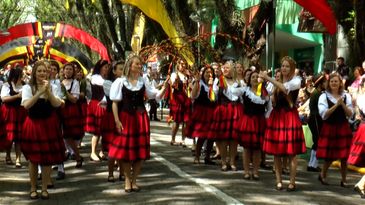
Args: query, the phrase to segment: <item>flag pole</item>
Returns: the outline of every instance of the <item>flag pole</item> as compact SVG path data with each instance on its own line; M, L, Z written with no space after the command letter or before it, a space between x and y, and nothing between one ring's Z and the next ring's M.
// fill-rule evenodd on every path
M272 21L272 35L273 33L272 50L271 63L272 69L272 76L274 76L275 72L275 45L276 29L276 0L273 0Z

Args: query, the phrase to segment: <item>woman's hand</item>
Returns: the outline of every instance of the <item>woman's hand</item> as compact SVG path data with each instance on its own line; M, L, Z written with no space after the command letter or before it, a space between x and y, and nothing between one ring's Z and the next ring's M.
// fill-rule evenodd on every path
M116 128L118 133L121 134L122 130L124 129L121 122L118 120L116 122L115 120Z
M211 73L208 81L208 85L211 86L212 86L214 82L213 76Z
M167 75L167 77L163 84L164 88L167 88L169 85L170 79L170 75Z
M268 76L266 71L260 71L259 76L259 77L264 79L266 80L270 77Z

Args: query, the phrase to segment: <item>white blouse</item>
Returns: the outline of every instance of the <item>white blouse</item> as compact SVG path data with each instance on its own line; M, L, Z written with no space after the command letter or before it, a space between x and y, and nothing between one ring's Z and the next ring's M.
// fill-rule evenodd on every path
M301 84L302 78L298 76L294 76L290 81L283 83L284 86L287 92L285 93L288 94L289 94L291 90L292 91L297 90L301 88Z
M105 81L100 74L95 74L91 76L91 84L96 85L103 86L104 81Z
M34 96L32 92L31 86L27 84L28 85L24 85L22 89L22 98L21 105L24 105L24 102L30 99ZM51 84L51 91L53 94L54 96L57 91L57 87L56 86ZM45 99L46 97L44 93L39 97ZM59 97L57 96L56 96L57 98Z
M55 95L60 98L63 98L63 95L61 87L61 83L59 79L53 79L49 81L51 82L50 83L56 86L57 87L57 91Z
M329 108L327 100L327 96L331 102L335 104L337 103L337 99L334 98L332 94L326 91L326 92L321 94L319 98L318 105L319 113L323 120L325 120L328 118L325 118L325 114ZM347 93L343 92L341 95L341 98L344 98L346 95L346 101L345 103L347 107L351 109L352 115L354 111L353 109L351 96Z
M141 77L139 77L135 86L134 86L128 81L126 77L120 77L115 80L112 84L110 90L110 99L113 101L121 101L123 98L122 94L122 90L123 86L132 91L136 91L140 90L143 86L144 85L146 89L145 90L146 94L149 99L151 99L162 100L158 97L161 94L162 90L160 91L156 89L151 86Z
M179 72L175 73L177 72L175 72L171 74L170 79L172 84L174 84L178 76L179 78L182 82L182 83L186 83L187 81L187 77L183 74Z
M358 95L357 98L356 103L359 109L364 113L365 113L365 94L360 94L362 95Z
M1 89L1 98L3 98L9 96L10 96L10 87L9 83L5 83L5 85L4 83ZM23 87L23 85L21 85L13 87L14 91L17 92L21 92Z
M80 91L80 86L79 82L75 79L64 79L62 82L66 89L66 90L70 90L70 87L71 89L70 93L73 96L77 99L79 99ZM71 83L72 85L72 89L71 87ZM65 97L64 95L63 97Z
M227 89L223 90L223 94L231 101L235 101L239 100L239 96L241 96L243 92L242 91L241 86L240 88L239 83L235 82L230 85L227 82ZM213 85L213 89L216 94L216 96L218 96L219 86L219 81L216 77L215 83Z

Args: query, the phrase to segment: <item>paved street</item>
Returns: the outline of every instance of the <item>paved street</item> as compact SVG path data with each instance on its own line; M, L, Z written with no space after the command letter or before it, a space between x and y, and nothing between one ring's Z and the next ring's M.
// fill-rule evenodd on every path
M114 183L107 182L107 162L96 163L90 162L88 158L90 149L90 136L86 136L84 140L86 146L82 148L82 154L85 159L84 166L80 169L74 169L75 161L69 161L65 162L66 170L66 179L61 181L54 180L55 188L49 190L50 200L29 200L29 179L26 165L21 170L5 164L5 153L0 153L0 204L58 204L62 205L81 204L263 204L322 204L341 205L345 204L354 205L365 204L365 200L361 199L351 188L343 188L339 186L340 180L340 171L336 168L331 167L328 180L331 186L324 186L317 180L318 174L306 171L306 161L302 159L299 160L297 179L297 187L298 191L290 193L285 191L275 191L275 175L270 171L260 170L260 181L247 181L242 178L242 147L240 149L239 172L221 172L219 166L210 166L193 164L193 157L189 148L170 146L170 130L166 122L151 122L152 132L151 140L152 148L152 158L144 164L138 184L142 188L141 192L128 194L124 192L124 183L118 181ZM348 175L348 181L352 186L361 176L357 173L350 171ZM284 176L284 186L288 185L288 176ZM272 164L272 157L268 157L268 162ZM118 179L118 174L116 170L114 176ZM55 177L56 171L51 174ZM177 140L181 139L179 135Z

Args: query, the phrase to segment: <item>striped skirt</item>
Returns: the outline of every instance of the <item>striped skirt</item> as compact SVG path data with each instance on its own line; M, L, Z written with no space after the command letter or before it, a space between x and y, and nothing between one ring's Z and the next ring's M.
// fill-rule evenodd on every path
M67 139L69 139L80 140L84 135L84 128L83 126L84 124L81 117L82 116L81 111L77 103L66 103L65 108L64 106L61 110L61 120L63 131L63 137Z
M141 112L137 112L131 113L122 111L124 112L120 112L119 117L123 127L121 134L116 134L111 143L109 149L109 157L120 160L129 161L141 160L145 160L150 158L150 127L149 118L146 111Z
M294 108L274 108L267 122L265 134L263 142L263 151L269 154L276 155L295 155L303 153L306 151L305 142L301 121L300 122L298 111Z
M324 122L319 136L317 152L317 158L329 160L346 159L349 155L350 148L352 140L352 132L349 123L346 121L342 123L331 124Z
M88 105L87 110L86 123L85 127L85 131L94 135L99 136L101 135L101 126L103 117L106 111L106 108L99 106L99 101L95 100L91 100Z
M26 158L33 163L43 165L51 165L58 164L64 161L65 157L65 146L61 135L60 122L57 116L56 112L52 112L51 116L47 118L43 119L33 119L26 117L23 128L23 132L22 137L20 140L20 144L21 150Z
M214 114L212 125L212 129L211 129L214 134L213 137L216 140L238 140L238 137L236 128L243 111L240 103L230 103L217 105Z
M187 136L192 137L202 138L213 139L213 133L211 127L213 119L215 108L214 106L205 105L207 106L197 104L193 106L193 112L191 118L191 119L187 125Z
M265 132L266 126L266 120L264 115L249 115L243 114L238 124L239 125L237 129L238 131L238 141L244 148L251 149L262 149L262 144Z
M355 134L353 140L352 139L352 144L350 148L350 152L347 163L349 164L361 167L365 167L365 123L362 123Z

